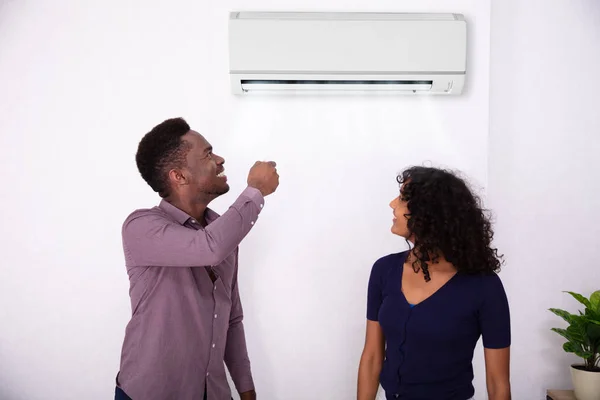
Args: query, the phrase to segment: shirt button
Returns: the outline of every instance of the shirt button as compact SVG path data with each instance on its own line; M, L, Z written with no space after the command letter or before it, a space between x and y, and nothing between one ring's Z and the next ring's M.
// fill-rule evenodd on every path
M262 204L260 204L260 208L263 208L264 205Z
M215 292L217 289L216 284L214 287Z
M254 225L254 221L250 221L252 222L249 224Z
M212 346L212 348L215 348L216 346L217 345L213 343Z
M217 318L217 314L214 314L214 318L216 319Z
M197 221L193 219L192 218L191 223L195 224L196 222Z
M209 376L210 374L211 373L207 372L206 376Z

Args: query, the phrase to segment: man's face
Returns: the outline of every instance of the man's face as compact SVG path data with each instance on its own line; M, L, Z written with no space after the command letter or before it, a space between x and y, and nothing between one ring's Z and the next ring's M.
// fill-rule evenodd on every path
M187 188L188 193L192 196L210 197L214 198L226 193L230 190L227 182L227 178L224 174L224 169L223 165L225 160L221 157L213 153L212 147L204 137L195 131L190 131L181 138L189 143L191 147L186 156L187 165L182 172L186 175L188 183Z

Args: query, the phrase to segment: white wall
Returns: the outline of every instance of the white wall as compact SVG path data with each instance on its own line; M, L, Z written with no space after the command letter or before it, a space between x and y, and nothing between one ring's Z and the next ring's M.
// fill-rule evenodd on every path
M496 211L498 245L506 253L507 265L502 275L511 299L513 330L512 373L514 399L544 399L545 388L570 388L569 364L578 360L562 352L563 339L548 329L554 326L565 326L559 319L546 310L551 307L564 307L575 313L579 304L561 291L568 290L589 294L600 287L600 271L597 254L600 243L600 181L598 174L597 158L600 153L600 115L597 96L600 91L600 3L596 0L558 1L527 0L494 0L492 4L491 66L489 204Z
M486 187L487 174L489 42L489 0L371 1L321 0L286 2L287 10L400 11L463 12L469 23L469 73L467 94L457 98L326 97L236 98L228 91L227 12L236 9L282 9L279 1L201 1L90 2L4 1L0 7L0 114L2 251L0 277L0 398L8 400L101 399L111 398L125 326L129 317L128 283L121 251L120 227L124 217L135 208L155 205L159 200L137 174L133 156L140 137L155 124L171 116L183 116L226 157L232 192L213 204L222 212L245 184L247 170L256 159L277 159L281 176L280 190L269 199L260 222L242 245L240 277L249 348L261 400L349 399L354 395L357 367L364 338L366 285L372 263L380 256L403 249L403 241L389 234L391 212L386 204L399 192L394 175L404 166L429 160L461 169L479 186ZM483 392L481 359L477 359L477 389Z

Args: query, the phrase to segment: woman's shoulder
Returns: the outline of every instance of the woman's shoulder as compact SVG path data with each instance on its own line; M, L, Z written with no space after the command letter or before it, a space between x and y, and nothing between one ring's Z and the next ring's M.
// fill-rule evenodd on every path
M402 268L408 254L408 251L402 251L404 252L393 253L383 256L376 260L372 268L372 273L379 274L392 268Z
M484 273L474 273L476 274L459 273L460 277L464 283L472 285L485 288L485 287L503 285L499 276L496 272L486 272Z
M481 279L481 285L485 293L490 294L496 294L500 292L504 292L504 286L500 277L497 272L491 272L482 274Z
M500 277L496 272L488 272L486 273L480 273L476 274L462 275L461 279L462 285L461 290L465 291L469 291L475 294L482 301L488 298L494 298L499 295L504 296L504 286Z
M479 286L484 287L493 287L502 286L502 282L500 276L495 272L489 271L491 272L486 272L469 275L472 281Z
M396 264L399 262L404 263L409 251L408 250L400 252L394 253L393 253L380 257L375 263L375 265L381 265Z

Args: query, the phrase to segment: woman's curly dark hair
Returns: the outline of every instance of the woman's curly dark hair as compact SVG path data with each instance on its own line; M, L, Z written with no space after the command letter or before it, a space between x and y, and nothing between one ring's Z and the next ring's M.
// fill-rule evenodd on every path
M428 265L437 263L441 255L456 267L459 273L476 274L480 273L487 274L499 271L502 264L502 255L498 255L497 249L490 246L494 235L488 211L482 208L480 199L472 193L465 181L450 171L428 167L411 167L402 172L396 179L402 185L400 199L406 202L408 207L407 222L408 229L415 242L411 258L414 254L413 269L417 272L422 269L426 281L430 281L430 277Z

